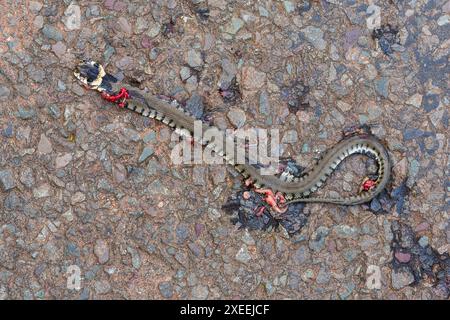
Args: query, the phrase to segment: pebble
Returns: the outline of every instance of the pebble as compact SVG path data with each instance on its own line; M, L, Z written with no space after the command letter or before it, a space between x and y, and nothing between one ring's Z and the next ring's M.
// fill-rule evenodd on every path
M295 8L295 5L290 1L283 1L283 4L285 9L287 13L291 13L294 12Z
M33 23L34 27L39 30L43 28L44 22L44 17L40 15L39 15L34 18Z
M118 27L120 31L129 35L132 33L131 25L129 23L125 17L119 17L117 20Z
M186 63L191 67L191 68L199 70L202 66L204 62L201 54L199 51L192 49L188 51L185 58Z
M325 245L325 240L327 236L329 233L329 228L328 228L324 226L319 226L313 233L310 240L309 241L309 248L312 250L317 252L323 249Z
M35 181L33 173L33 169L29 167L26 168L20 172L20 176L19 178L20 182L26 186L26 187L30 188L34 185Z
M10 94L10 92L11 92L9 88L3 85L0 85L0 101L5 101L9 98Z
M94 252L100 264L104 264L109 261L109 248L108 244L105 240L101 239L97 239L95 243L94 250Z
M54 52L57 57L61 59L66 52L67 48L65 44L63 42L59 41L53 45L52 46L52 51Z
M293 144L296 143L298 140L298 135L296 130L289 130L283 135L282 142L283 143Z
M101 295L106 294L111 291L111 286L109 282L105 280L101 280L99 281L95 281L94 285L95 291L97 294Z
M446 25L450 23L450 15L447 14L447 15L440 16L437 21L438 26L442 26Z
M270 105L268 93L264 90L260 93L259 104L259 112L263 115L269 115L270 111Z
M33 188L33 193L34 197L38 199L50 196L50 186L48 183L44 183L38 187L34 189Z
M42 154L47 154L52 152L52 145L48 138L47 138L45 134L41 134L39 143L38 144L38 152Z
M201 119L203 115L204 112L203 97L196 93L193 93L191 97L186 101L186 109L193 117L197 119Z
M80 29L81 25L81 10L79 6L73 3L71 3L64 12L64 16L62 20L67 30L71 31L74 30Z
M14 178L13 175L10 170L3 170L1 171L0 172L0 182L1 186L4 191L8 191L16 187L16 183Z
M191 295L192 293L192 299L199 300L203 300L207 299L209 294L209 290L207 286L199 284L192 288Z
M385 98L387 98L389 93L388 91L389 87L389 81L388 79L383 77L383 78L380 79L375 81L375 86L376 92L380 95Z
M229 23L224 27L224 32L230 34L230 35L234 35L243 27L244 23L244 21L239 18L233 17Z
M191 75L191 71L190 68L186 67L182 67L180 71L180 77L182 81L184 81L188 79Z
M132 265L135 269L139 269L141 265L141 260L139 252L135 249L131 247L128 247L127 250L128 252L131 256L132 261Z
M76 192L71 198L71 204L74 205L82 202L85 201L86 197L83 192Z
M238 129L244 126L246 120L246 116L245 112L241 109L237 108L232 108L227 114L227 116L232 125Z
M161 30L161 26L160 24L153 21L151 21L147 32L146 33L150 38L154 38L159 34Z
M18 117L23 120L27 120L32 119L36 117L36 111L32 108L19 107L19 110L17 114Z
M242 70L242 83L245 89L250 90L256 90L264 86L266 82L266 74L257 70L252 66L247 66L249 67L243 67Z
M140 163L144 162L147 158L154 154L154 151L152 147L148 146L145 146L138 160L139 164Z
M194 186L195 185L201 186L205 186L206 182L205 183L206 173L206 168L197 166L193 168L193 173L192 178Z
M413 95L406 101L406 104L411 105L417 108L421 108L420 107L422 103L423 96L421 94L417 93Z
M424 248L428 246L429 242L429 238L427 236L424 236L420 237L420 238L418 242L420 246Z
M310 260L311 255L309 250L307 246L302 245L294 252L293 257L294 260L296 264L300 264L299 265L308 263Z
M414 276L408 268L400 268L397 270L392 270L391 273L391 279L393 288L398 290L403 288L413 283L415 279L414 280Z
M43 5L41 2L35 1L30 1L28 6L30 10L33 14L36 14L42 9Z
M61 32L56 28L50 25L47 24L43 26L42 31L43 34L46 38L57 41L61 41L63 40L63 36Z
M411 259L411 254L409 253L404 253L400 251L396 251L394 255L397 260L402 263L408 263Z
M66 154L56 157L55 162L55 168L58 169L64 168L66 166L72 161L72 154L70 153L66 153Z
M248 246L244 244L238 251L235 257L236 260L242 263L248 263L251 259L251 257L247 247Z
M312 26L309 26L303 29L302 28L302 32L308 41L309 42L317 49L322 51L326 49L327 43L323 38L323 31L320 29L316 27Z
M427 94L423 97L422 104L422 108L427 112L437 109L440 103L440 98L438 94Z
M349 226L350 225L338 225L333 228L337 235L342 238L355 238L358 234L359 233L358 228Z
M164 282L159 283L158 287L161 294L164 298L169 299L173 297L174 289L172 283L167 281L162 281Z

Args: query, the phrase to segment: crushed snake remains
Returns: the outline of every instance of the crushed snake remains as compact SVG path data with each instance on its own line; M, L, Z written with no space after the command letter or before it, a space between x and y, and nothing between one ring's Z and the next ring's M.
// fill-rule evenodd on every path
M262 175L259 169L249 164L235 164L233 158L227 154L222 146L202 139L199 143L215 152L236 168L237 171L243 175L247 182L255 187L255 191L264 195L266 201L272 209L279 213L283 213L287 209L287 205L295 202L322 203L329 203L341 205L353 205L365 203L370 201L383 191L390 179L391 171L391 165L387 150L375 136L367 133L356 133L346 137L326 152L314 167L304 175L300 177L285 174L280 177L273 175ZM162 100L137 88L119 82L113 75L106 73L102 65L90 60L83 60L76 68L74 72L75 77L87 88L101 92L103 98L118 105L138 113L145 117L154 118L168 125L184 135L193 135L195 118L182 108L173 106ZM311 197L311 195L319 189L344 159L355 154L363 154L375 159L377 166L377 173L370 178L365 178L358 194L353 196L345 197ZM202 127L203 131L214 129L221 133L221 130L203 122Z

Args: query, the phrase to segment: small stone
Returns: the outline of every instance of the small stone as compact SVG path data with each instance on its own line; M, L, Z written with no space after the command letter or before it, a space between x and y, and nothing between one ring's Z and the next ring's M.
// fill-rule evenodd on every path
M5 101L7 100L9 96L11 91L10 90L8 87L1 85L0 86L0 101Z
M41 134L40 140L38 144L38 152L42 154L47 154L52 152L52 147L51 143L47 137L46 138L45 134Z
M132 265L135 269L139 269L141 265L141 259L138 251L135 249L131 247L128 247L127 249L128 253L130 253L132 261Z
M29 6L30 11L34 14L36 14L42 9L43 5L43 4L37 1L30 1Z
M61 41L63 40L63 36L61 32L56 28L50 25L47 24L43 26L42 32L46 38L57 41Z
M240 128L244 126L246 120L246 116L244 111L238 108L232 108L227 114L227 116L231 123L233 125L237 128Z
M193 93L191 97L186 101L186 109L194 118L199 119L203 116L204 111L203 98L199 94L195 93Z
M397 270L392 270L391 275L392 284L393 288L398 290L403 288L411 284L415 281L414 276L408 268L400 268Z
M189 68L187 67L182 67L180 71L180 77L182 81L184 81L188 79L191 75L191 72Z
M293 257L294 260L296 264L300 264L299 265L307 263L310 259L310 252L307 246L302 245L294 252Z
M429 112L437 108L438 108L440 102L440 98L438 94L428 94L424 96L422 102L422 108L427 112Z
M14 188L16 185L14 178L10 170L3 170L1 171L0 172L0 183L4 191L8 191Z
M337 103L337 105L341 111L346 112L352 109L352 105L349 104L343 101L339 100Z
M160 24L153 21L150 24L148 31L146 33L149 37L153 38L157 36L160 32L161 30L161 26Z
M446 25L450 23L450 15L444 15L440 17L439 17L437 21L438 26L442 26Z
M20 176L19 178L20 182L26 186L26 187L31 188L34 184L35 182L33 174L33 170L29 167L26 168L20 172Z
M94 287L97 294L101 294L100 295L108 293L111 289L111 286L109 282L105 280L101 280L99 281L95 281Z
M329 272L324 268L321 268L316 278L316 282L319 284L325 284L329 282L331 277Z
M42 198L50 196L50 185L46 183L44 183L37 188L33 189L33 194L35 198Z
M86 198L84 194L85 193L80 192L76 192L71 198L71 204L74 205L78 203L79 203L83 202Z
M334 228L334 229L337 235L342 238L353 238L358 235L358 228L349 226L350 225L339 225L335 227Z
M375 81L375 88L376 92L385 98L387 98L389 93L388 91L389 87L389 83L388 79L383 77L383 78L380 79Z
M424 248L428 246L429 242L429 238L426 236L422 236L419 240L418 242L420 246Z
M250 90L256 90L264 86L266 82L266 74L262 72L257 71L253 66L242 67L242 83L245 89Z
M201 285L199 284L193 288L191 293L192 295L192 299L199 300L206 300L209 294L209 290L207 286Z
M244 21L239 18L233 17L229 23L225 26L224 31L225 32L229 34L234 35L243 27L244 23Z
M407 263L409 262L411 258L411 254L409 253L405 253L398 251L394 253L394 255L397 260L402 263Z
M422 102L422 95L418 93L417 93L413 95L406 101L406 104L411 105L417 108L419 108L421 106Z
M262 91L260 94L259 103L259 112L264 115L269 115L270 111L270 106L268 93L266 91Z
M191 67L195 69L200 69L204 62L200 52L197 51L193 49L192 49L188 51L185 58L186 63Z
M18 117L23 120L28 120L36 117L36 111L32 108L25 108L21 106L20 105L17 115Z
M290 1L283 1L283 4L285 9L287 13L292 13L295 9L295 5Z
M117 21L119 30L127 34L131 34L132 32L131 27L129 23L125 17L119 17Z
M138 160L139 163L143 162L149 157L152 155L153 155L154 151L152 147L148 146L145 146Z
M246 263L250 261L251 259L251 257L248 250L247 246L244 244L239 250L234 258L238 261L242 263Z
M379 212L382 208L380 201L376 198L375 198L371 201L370 205L370 209L374 212Z
M95 244L94 248L94 252L100 264L105 264L109 259L109 248L108 244L105 240L99 239L98 239Z
M327 42L323 39L323 32L321 29L311 26L305 27L307 28L302 29L302 31L306 38L316 49L320 50L324 50L327 46Z
M344 258L347 262L351 262L352 261L357 257L358 253L356 250L352 249L346 249L343 254Z
M39 15L34 18L33 23L34 27L39 30L42 29L42 28L44 24L44 17L40 15Z
M173 286L170 282L166 281L159 283L158 287L161 294L164 298L168 299L172 298L173 294Z
M193 169L193 173L192 177L193 183L194 185L203 186L207 183L205 183L206 172L206 168L197 166L196 165Z
M297 131L293 130L288 130L284 135L282 139L282 143L293 144L297 142L298 140L298 136Z
M319 226L313 233L311 238L309 242L309 248L317 252L323 249L325 245L325 239L329 232L328 228L324 226Z
M156 137L156 132L153 130L152 130L146 134L143 138L144 143L151 143L155 141Z
M268 17L269 15L269 11L268 13L267 9L262 6L259 6L258 9L260 16L264 17Z
M55 167L56 169L60 169L68 165L72 159L72 155L71 153L67 153L61 156L58 156L55 161Z
M80 29L81 25L81 11L80 6L71 3L64 12L64 16L62 20L66 28L66 29L70 31Z
M52 45L52 50L58 58L63 58L61 57L65 54L67 47L66 49L66 45L63 42L59 41L56 44Z

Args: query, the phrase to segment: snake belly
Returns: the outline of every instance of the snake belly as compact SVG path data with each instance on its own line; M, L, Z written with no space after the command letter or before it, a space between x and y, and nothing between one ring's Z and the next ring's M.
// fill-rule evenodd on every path
M390 179L391 167L388 152L381 142L375 136L368 134L357 134L345 138L329 149L313 168L303 176L298 178L291 176L286 179L272 175L262 175L259 169L249 164L234 164L234 155L228 155L222 146L236 143L235 137L231 137L219 129L202 122L202 136L208 130L213 130L222 135L224 144L216 144L212 141L202 140L197 142L210 149L223 158L246 178L250 178L256 188L266 187L276 192L282 192L288 203L299 202L330 203L342 205L354 205L364 203L371 200L383 191ZM179 134L195 138L194 133L194 127L196 119L185 110L180 107L175 107L156 97L137 88L119 82L112 76L104 72L103 67L95 62L85 62L74 72L75 76L89 88L102 92L119 92L120 89L125 88L129 94L125 107L144 116L158 120L175 129ZM328 197L310 197L313 193L319 189L344 159L355 154L364 154L376 159L377 169L375 187L353 196L332 198ZM91 75L91 80L86 80L89 76L81 77L80 73ZM93 74L94 66L97 71Z

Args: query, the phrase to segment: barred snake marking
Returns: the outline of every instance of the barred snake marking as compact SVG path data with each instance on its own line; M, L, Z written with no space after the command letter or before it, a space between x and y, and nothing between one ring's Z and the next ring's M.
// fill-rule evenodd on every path
M246 179L250 178L256 188L264 187L279 193L287 200L284 205L295 202L311 202L330 203L342 205L355 205L370 201L382 191L390 180L391 168L388 152L378 139L369 134L355 134L343 139L325 153L322 159L306 174L299 178L289 175L282 177L278 177L274 175L261 175L258 169L249 164L235 164L232 157L227 155L223 147L208 141L198 141L206 147L210 148L225 159L228 163L234 166ZM101 65L94 61L84 60L75 68L74 76L88 88L101 92L103 97L115 103L120 98L119 105L147 117L156 119L181 132L193 134L195 118L186 111L180 107L175 107L137 88L121 83L113 76L106 73ZM365 154L375 159L377 164L376 178L369 180L370 184L356 195L348 197L329 198L323 197L311 197L309 196L320 188L343 160L352 154ZM203 122L202 127L203 132L212 129L220 130Z

